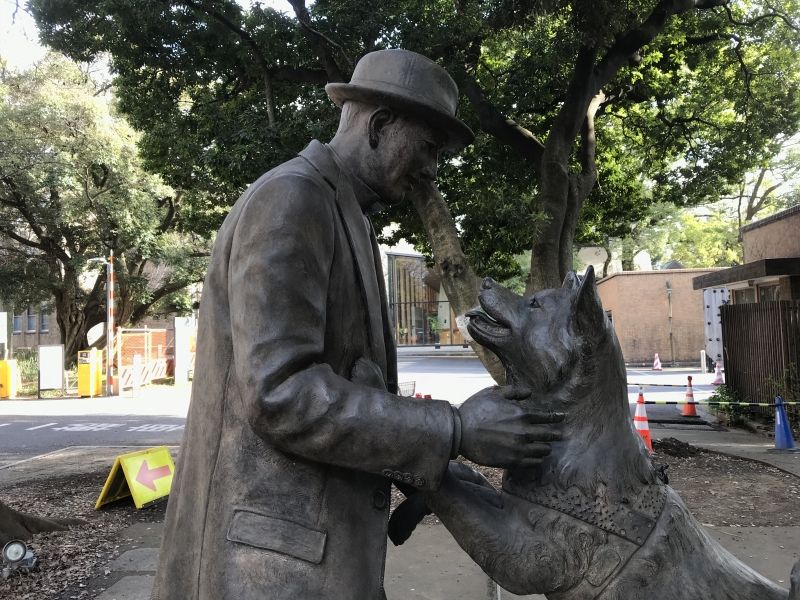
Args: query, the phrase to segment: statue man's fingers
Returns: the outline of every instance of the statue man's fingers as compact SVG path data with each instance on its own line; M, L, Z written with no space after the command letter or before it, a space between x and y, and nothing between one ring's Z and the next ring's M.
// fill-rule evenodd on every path
M565 413L561 412L547 411L529 411L527 415L530 423L552 424L564 422L565 417Z
M506 386L502 388L501 387L503 395L506 399L517 400L521 400L529 398L531 394L531 390L524 386Z

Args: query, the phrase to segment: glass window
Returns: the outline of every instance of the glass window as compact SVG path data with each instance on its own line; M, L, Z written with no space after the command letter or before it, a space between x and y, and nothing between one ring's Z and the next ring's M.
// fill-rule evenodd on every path
M733 304L742 304L755 303L756 301L755 288L746 288L742 289L732 290L733 296Z
M49 318L50 314L43 308L40 313L40 331L45 332L49 332Z
M13 322L12 326L13 328L13 333L21 333L22 329L22 315L16 313L13 317Z
M763 302L776 301L780 300L780 289L779 285L771 285L767 286L758 286L759 302Z
M30 332L36 331L36 325L37 315L32 308L29 307L26 312L27 320L27 331Z

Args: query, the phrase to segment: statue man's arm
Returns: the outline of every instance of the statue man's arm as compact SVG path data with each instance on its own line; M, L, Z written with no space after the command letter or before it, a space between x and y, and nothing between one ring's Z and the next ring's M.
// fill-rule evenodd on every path
M334 373L323 360L329 280L334 253L335 207L328 191L309 178L289 175L276 178L255 192L238 221L231 249L228 287L235 365L241 393L250 410L250 423L258 435L283 450L312 460L389 476L424 489L438 488L452 450L453 416L448 402L418 402L352 382Z

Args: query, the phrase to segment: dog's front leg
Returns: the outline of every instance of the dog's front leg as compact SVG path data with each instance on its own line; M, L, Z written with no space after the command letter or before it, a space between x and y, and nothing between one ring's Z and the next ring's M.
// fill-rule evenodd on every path
M478 473L460 463L451 463L447 476L438 492L426 494L427 502L458 543L485 572L505 589L520 595L570 589L582 576L577 568L574 573L565 568L566 553L575 551L564 547L560 540L550 537L550 517L539 512L538 508L524 500L495 489ZM540 518L545 528L540 530Z

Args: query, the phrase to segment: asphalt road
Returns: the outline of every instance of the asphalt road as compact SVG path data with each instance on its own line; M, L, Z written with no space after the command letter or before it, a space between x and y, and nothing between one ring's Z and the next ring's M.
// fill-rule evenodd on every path
M90 415L83 417L61 416L0 416L0 468L14 462L70 446L138 446L177 445L181 441L185 422L184 418Z
M126 405L136 407L136 414L126 414L125 403L119 403L120 409L108 409L115 404L98 399L91 402L67 399L50 402L42 401L23 402L25 410L16 412L4 408L11 405L0 401L0 468L13 462L71 446L102 446L119 445L146 446L179 444L183 434L185 409L161 410L171 402L169 396L146 399L147 389L142 389L143 398ZM494 383L479 361L473 358L403 357L398 361L399 381L415 381L417 392L458 404L477 391ZM684 398L686 374L693 371L674 371L659 373L641 370L628 370L628 382L667 383L676 387L646 387L646 397L678 400ZM651 420L681 420L679 406L648 405L647 412ZM698 377L695 394L698 399L708 395L712 388ZM629 390L629 400L634 401L639 389L632 385ZM77 407L82 401L86 407L85 412L63 409ZM153 406L152 410L146 408L143 415L142 407ZM176 399L173 405L184 406ZM655 422L650 427L659 427Z

